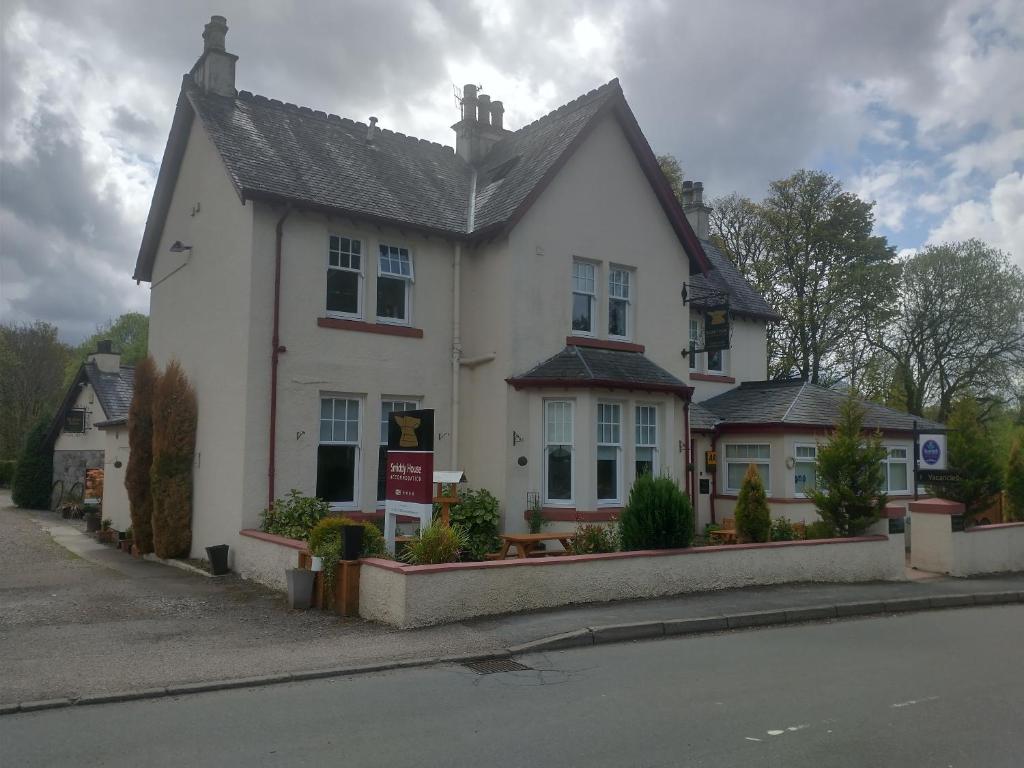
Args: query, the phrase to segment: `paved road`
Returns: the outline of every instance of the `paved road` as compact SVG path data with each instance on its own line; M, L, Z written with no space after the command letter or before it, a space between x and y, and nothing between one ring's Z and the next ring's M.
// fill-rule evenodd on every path
M49 765L243 766L340 764L374 766L653 766L1019 766L1024 747L1024 668L1019 661L1024 605L986 607L589 648L521 657L531 670L480 676L461 666L435 667L167 699L17 714L0 718L0 763L27 767Z

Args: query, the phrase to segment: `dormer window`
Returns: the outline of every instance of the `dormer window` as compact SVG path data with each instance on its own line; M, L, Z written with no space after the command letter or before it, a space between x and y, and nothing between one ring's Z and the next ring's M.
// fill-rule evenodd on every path
M414 276L412 259L408 248L380 244L379 251L377 289L377 319L389 323L408 324L410 316L410 302L411 286Z
M84 433L86 430L86 409L76 408L67 411L65 415L63 431L67 433Z
M596 268L594 264L574 259L572 277L572 329L574 333L590 335L595 333L596 274Z

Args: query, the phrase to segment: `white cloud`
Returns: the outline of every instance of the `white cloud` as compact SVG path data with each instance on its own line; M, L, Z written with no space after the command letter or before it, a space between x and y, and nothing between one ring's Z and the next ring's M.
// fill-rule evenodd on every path
M954 207L944 221L929 233L928 244L973 238L978 238L993 246L1010 253L1013 260L1024 269L1024 175L1015 172L1008 174L997 181L986 200L969 200Z

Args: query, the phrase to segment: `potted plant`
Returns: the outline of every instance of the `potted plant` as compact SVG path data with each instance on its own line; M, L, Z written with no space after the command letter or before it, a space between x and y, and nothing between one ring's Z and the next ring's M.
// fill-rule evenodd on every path
M228 557L229 545L223 544L206 547L211 573L215 576L227 575L230 571L228 564Z
M106 518L102 519L100 529L97 537L100 542L109 544L115 541L116 532L112 528L112 519Z
M100 511L95 510L91 510L85 514L86 528L86 532L93 533L100 531L101 521Z

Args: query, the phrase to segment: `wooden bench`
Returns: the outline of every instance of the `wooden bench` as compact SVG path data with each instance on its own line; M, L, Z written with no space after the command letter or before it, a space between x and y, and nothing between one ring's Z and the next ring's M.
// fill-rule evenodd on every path
M572 538L576 535L574 531L550 533L510 534L502 534L503 545L500 552L488 554L486 559L493 560L504 559L508 557L511 548L515 546L517 558L553 556L566 554L562 552L548 552L537 549L540 543L550 541L558 541L567 552L569 552Z

